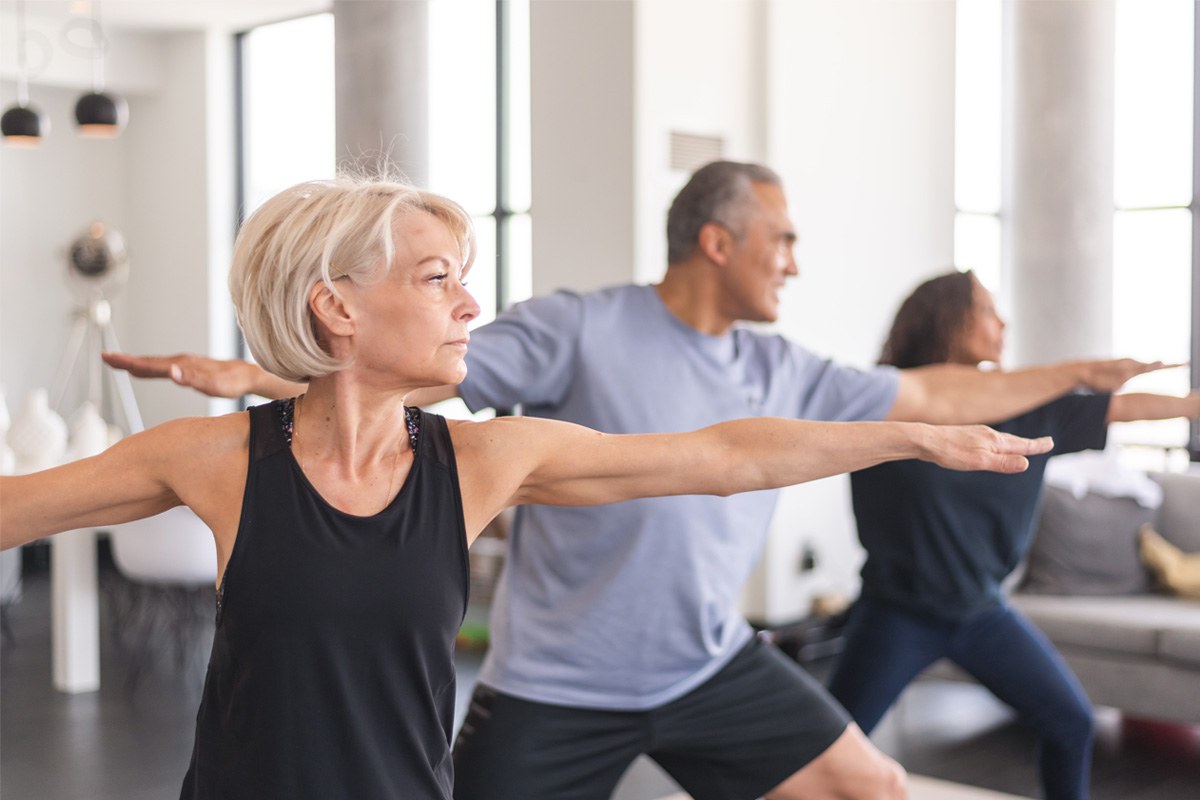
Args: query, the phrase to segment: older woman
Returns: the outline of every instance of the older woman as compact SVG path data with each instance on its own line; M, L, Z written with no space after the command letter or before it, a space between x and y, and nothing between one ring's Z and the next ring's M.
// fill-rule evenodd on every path
M1137 394L1070 394L995 426L1021 436L1052 436L1056 442L1051 454L1033 459L1026 473L1001 481L982 473L954 473L934 465L897 460L852 475L853 502L861 541L867 551L861 596L852 613L845 647L831 675L830 690L866 733L871 731L907 684L922 670L942 657L950 658L1017 711L1039 736L1041 778L1049 800L1086 798L1092 734L1091 706L1074 676L1046 638L1005 601L999 585L1027 551L1048 455L1104 447L1109 422L1200 415L1200 391L1184 397ZM924 282L901 305L883 349L881 363L908 369L942 362L973 366L1000 361L1005 327L991 295L970 272L954 272Z
M230 284L240 323L257 362L282 379L309 382L305 394L223 417L174 421L126 439L98 456L36 474L3 479L3 547L9 547L67 529L119 523L188 504L214 531L219 563L218 623L183 798L450 798L450 739L454 693L453 640L467 601L467 547L498 512L516 504L598 505L639 497L688 493L729 494L801 482L898 458L927 458L951 468L1018 472L1051 444L996 433L984 427L942 428L903 423L820 423L772 419L741 420L685 434L609 436L566 423L530 418L453 423L408 405L417 390L461 381L470 322L480 311L463 284L472 260L473 237L466 213L444 198L394 183L339 180L302 184L269 199L244 225L236 245Z

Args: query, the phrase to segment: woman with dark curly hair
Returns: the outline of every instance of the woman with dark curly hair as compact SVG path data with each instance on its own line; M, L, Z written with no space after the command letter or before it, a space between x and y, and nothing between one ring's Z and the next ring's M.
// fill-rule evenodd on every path
M1068 394L994 427L1024 436L1053 435L1055 446L1049 454L1030 458L1030 468L1019 476L996 477L980 472L956 473L912 460L884 464L852 474L853 503L861 542L867 551L861 595L852 612L845 647L831 675L830 691L869 734L908 683L939 658L950 658L1011 707L1038 733L1040 774L1049 800L1086 799L1092 743L1092 709L1080 685L1048 640L1006 602L1000 586L1028 549L1048 455L1105 447L1108 424L1115 421L1200 416L1200 391L1185 397L1138 394ZM970 366L1000 362L1005 328L991 295L970 271L945 274L922 283L901 305L882 351L881 363L907 369L943 362Z

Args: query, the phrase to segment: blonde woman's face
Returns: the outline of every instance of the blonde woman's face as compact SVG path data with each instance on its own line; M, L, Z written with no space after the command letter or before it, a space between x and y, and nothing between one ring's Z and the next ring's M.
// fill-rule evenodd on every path
M370 286L353 284L348 288L358 315L353 339L355 364L391 383L405 387L437 386L458 383L465 377L469 322L480 314L480 307L467 290L457 241L444 224L433 216L419 211L403 217L396 225L396 258L386 277Z

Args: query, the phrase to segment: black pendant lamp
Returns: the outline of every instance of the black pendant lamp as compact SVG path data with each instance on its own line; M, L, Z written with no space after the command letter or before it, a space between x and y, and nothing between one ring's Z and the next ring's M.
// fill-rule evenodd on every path
M18 38L17 49L18 57L17 102L6 110L0 118L0 131L7 146L31 148L40 144L41 138L49 133L49 120L42 112L29 104L27 62L25 49L26 37L25 8L24 0L19 0L17 5L18 17Z
M127 121L127 105L122 97L104 91L104 59L107 43L100 21L99 0L92 0L92 25L93 91L80 97L75 106L75 116L81 136L99 138L112 138L118 136Z
M81 135L100 138L111 138L117 136L124 126L127 116L127 106L123 98L101 91L93 91L80 97L75 106L75 117Z

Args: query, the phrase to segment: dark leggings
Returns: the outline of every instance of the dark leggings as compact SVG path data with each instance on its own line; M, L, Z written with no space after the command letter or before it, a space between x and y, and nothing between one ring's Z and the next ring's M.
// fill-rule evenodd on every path
M1038 734L1038 767L1047 800L1087 800L1093 736L1092 708L1079 683L1052 645L1027 619L1005 604L961 622L945 622L909 613L886 604L860 599L853 611L847 629L846 645L831 675L830 691L867 734L871 731L906 686L926 667L946 656L1012 708Z

